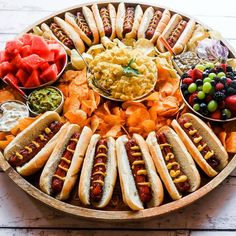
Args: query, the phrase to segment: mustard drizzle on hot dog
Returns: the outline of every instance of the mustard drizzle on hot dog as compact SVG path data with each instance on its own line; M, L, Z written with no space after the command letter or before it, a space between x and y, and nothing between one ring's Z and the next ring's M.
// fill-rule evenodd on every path
M95 153L92 170L91 176L90 189L90 197L93 201L97 201L101 200L103 193L103 187L105 183L104 180L105 180L106 172L106 167L108 155L107 139L102 139L98 141L98 142L95 149Z
M180 165L177 161L173 152L173 148L172 146L168 141L164 133L161 132L156 135L157 137L157 141L160 147L164 160L170 176L175 184L177 188L180 192L184 192L189 190L190 189L190 185L187 177L182 170Z
M59 193L62 189L67 173L70 167L71 163L76 147L78 140L80 136L80 133L76 132L71 136L71 137L67 144L67 145L63 152L56 170L53 176L52 181L52 188L54 193Z
M63 124L57 121L53 121L49 126L49 127L44 128L41 132L36 138L31 141L20 150L14 153L9 159L9 163L13 166L15 167L24 165L27 162L35 156L49 141L54 135L58 132L62 125Z
M129 162L131 169L140 198L143 203L145 203L149 202L152 198L151 189L151 185L149 181L148 180L148 176L147 171L145 165L145 161L143 160L143 156L140 148L136 142L135 140L131 139L125 145Z
M214 151L209 148L209 147L201 135L199 135L198 131L193 125L187 117L183 117L185 118L180 118L179 121L180 125L196 147L203 157L212 168L216 168L220 163L219 162L216 158Z

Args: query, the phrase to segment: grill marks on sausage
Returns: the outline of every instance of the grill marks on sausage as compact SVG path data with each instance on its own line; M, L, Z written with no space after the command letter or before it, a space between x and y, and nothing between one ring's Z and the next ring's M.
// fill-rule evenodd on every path
M139 194L140 200L144 203L148 203L152 198L150 182L148 180L147 171L145 168L145 162L144 162L140 148L137 143L134 139L130 139L125 145L125 146L127 153L128 158L132 172L135 182Z
M23 148L13 154L9 159L9 163L14 167L18 167L22 166L26 163L30 161L34 156L38 154L41 149L51 140L60 129L63 124L62 123L58 121L54 121L47 127L33 140L27 145Z
M54 34L58 39L61 42L70 49L76 48L75 47L73 41L72 41L64 31L65 30L61 29L59 25L55 23L51 23L50 28Z
M171 46L169 47L174 47L174 46L179 38L186 27L187 25L187 21L183 20L181 20L176 27L172 32L171 34L167 40L167 43Z
M99 140L96 146L95 156L94 159L91 177L90 188L90 199L93 201L100 201L102 197L103 193L104 180L105 180L106 173L106 169L108 154L108 148L107 141L106 139L103 139Z
M79 132L75 132L71 137L63 153L60 161L58 166L52 179L52 189L54 193L58 193L61 192L66 176L71 164L72 158L74 154L75 149L80 136L80 134Z
M150 40L154 35L154 34L159 22L160 22L162 16L162 12L160 10L156 10L153 16L145 33L146 38Z
M186 192L190 189L190 185L187 177L183 172L181 169L180 165L177 161L174 155L172 146L168 143L167 139L164 133L161 132L156 135L157 137L158 144L160 145L161 151L166 165L170 175L175 185L179 192Z
M185 118L180 118L178 121L180 125L188 136L192 141L193 143L209 165L214 169L220 164L220 162L216 157L213 150L211 150L207 144L199 134L197 130L195 129L190 121L187 117L183 117Z
M110 17L109 11L106 7L102 7L100 10L100 15L102 20L105 33L105 36L110 37L112 33L112 29Z
M133 27L134 21L135 10L134 7L127 7L126 11L125 16L123 27L123 33L124 35L131 32Z
M79 11L80 12L77 12L76 22L81 30L86 34L86 36L92 40L93 40L93 36L92 32L89 27L89 26L84 17L83 13Z

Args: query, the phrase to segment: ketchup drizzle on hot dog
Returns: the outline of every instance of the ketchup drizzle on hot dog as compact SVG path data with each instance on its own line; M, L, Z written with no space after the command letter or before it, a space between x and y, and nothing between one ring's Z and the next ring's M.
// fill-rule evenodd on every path
M172 147L168 142L166 137L164 133L161 132L156 135L157 137L158 145L159 143L163 156L164 160L167 166L169 165L172 167L169 169L168 170L170 174L171 175L171 171L173 171L173 173L180 173L173 177L171 176L171 179L172 178L175 185L179 192L185 192L189 190L190 189L190 185L186 175L185 176L182 170L174 155ZM183 181L178 181L178 179L180 180L181 176ZM168 156L169 154L169 158Z
M179 120L178 121L180 125L185 132L192 141L193 143L197 148L208 164L214 169L220 164L219 160L217 159L213 151L214 150L211 150L207 144L199 134L196 129L195 130L190 120L186 117L179 118ZM210 152L210 156L209 158L205 158L209 154ZM213 152L213 156L212 154Z
M55 135L60 129L63 124L62 123L58 121L54 121L47 127L33 140L27 145L23 148L21 149L17 152L12 155L9 159L9 163L14 167L22 166L23 165L32 159Z
M102 20L105 33L105 36L110 37L112 33L112 29L111 25L110 16L108 9L106 7L102 7L100 10L100 15Z
M83 13L79 11L78 13L77 11L77 15L76 22L80 28L86 35L86 36L92 40L93 39L93 35L84 17Z
M91 177L90 190L90 196L91 200L96 201L100 201L102 197L103 191L104 181L106 173L106 165L108 156L107 154L108 152L107 141L106 139L102 139L100 140L99 140L96 146L96 148L93 166Z
M183 20L181 20L174 30L173 30L171 34L167 40L167 43L171 46L169 47L174 47L174 45L175 45L177 41L180 37L182 33L186 27L187 25L187 21Z
M75 132L71 137L63 153L60 161L58 166L52 179L52 189L54 193L58 193L61 192L68 170L70 167L72 158L74 154L75 149L79 138L80 137L80 133L79 132Z
M134 178L137 189L139 194L140 200L144 203L145 203L149 202L152 198L150 182L148 182L148 178L147 173L145 167L145 163L142 157L142 154L138 145L136 141L132 139L130 139L125 145L126 150L130 165Z
M162 12L158 10L156 10L153 16L145 33L146 38L150 40L154 35L154 34L159 22L160 22L162 16Z
M74 45L73 41L69 38L63 30L63 29L60 28L58 24L54 23L51 23L50 28L55 36L57 37L57 39L70 49L76 48L74 46Z
M133 27L134 19L135 10L134 7L127 7L126 11L125 16L123 27L123 33L124 35L131 32Z

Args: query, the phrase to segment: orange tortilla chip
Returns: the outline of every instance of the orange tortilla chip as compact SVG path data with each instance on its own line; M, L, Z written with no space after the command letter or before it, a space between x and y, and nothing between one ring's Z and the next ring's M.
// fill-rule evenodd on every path
M146 120L141 123L141 127L143 128L146 133L150 133L150 132L155 130L155 122L152 120Z
M234 153L236 153L236 132L231 132L227 138L225 142L227 152Z
M79 110L70 111L66 112L64 116L72 123L74 124L78 124L81 128L82 127L85 125L87 117L87 115L84 111L79 109Z
M221 142L225 149L226 147L226 141L227 133L224 131L222 131L218 133L218 136Z
M114 126L107 132L105 136L108 137L118 137L119 134L121 130L121 126L120 125L116 125Z

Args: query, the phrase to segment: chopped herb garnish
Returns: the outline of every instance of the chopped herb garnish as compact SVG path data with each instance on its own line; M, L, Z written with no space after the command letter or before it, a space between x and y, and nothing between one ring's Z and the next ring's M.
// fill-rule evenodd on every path
M129 62L127 66L123 67L123 73L128 77L137 76L139 73L140 72L136 69L131 67L131 65L135 62L135 58L132 58Z

